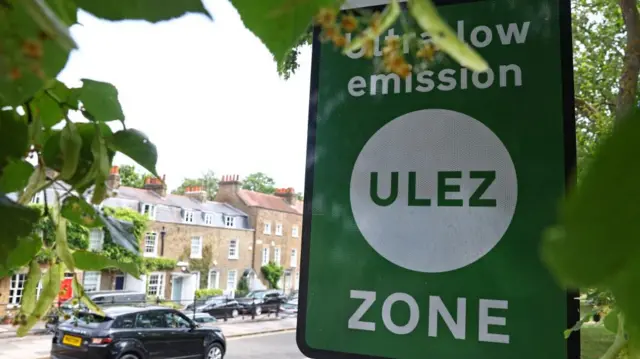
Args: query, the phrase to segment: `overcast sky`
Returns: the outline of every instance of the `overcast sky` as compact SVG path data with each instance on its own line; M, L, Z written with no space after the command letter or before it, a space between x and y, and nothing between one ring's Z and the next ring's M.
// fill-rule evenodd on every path
M262 171L273 177L279 186L303 190L304 179L311 49L305 49L300 59L302 67L288 82L279 78L271 55L261 42L244 27L235 9L225 0L203 0L214 18L213 22L201 15L187 15L178 19L153 25L145 22L106 22L81 12L78 18L80 25L72 27L72 33L79 46L58 78L71 86L79 86L81 77L110 82L117 87L128 126L145 132L156 145L159 153L158 172L167 176L168 185L172 189L178 186L184 177L196 177L209 168L219 174L238 174L244 176L252 172ZM131 164L132 160L120 155L113 160L117 164Z

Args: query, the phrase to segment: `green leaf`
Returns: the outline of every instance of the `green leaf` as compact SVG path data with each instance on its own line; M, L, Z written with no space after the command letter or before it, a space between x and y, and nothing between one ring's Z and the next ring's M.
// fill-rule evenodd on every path
M56 14L62 22L69 26L73 25L77 23L77 16L78 8L75 2L71 0L46 0L48 5Z
M640 237L640 221L637 216L640 211L640 188L637 184L640 177L640 163L635 159L640 158L640 146L634 145L634 141L640 137L640 116L621 122L612 136L599 148L598 153L585 173L580 186L570 194L561 211L560 227L548 233L543 244L543 256L546 262L554 272L565 284L576 287L599 287L605 284L612 284L614 280L632 267L640 254L640 242L634 239ZM596 266L583 258L598 258Z
M85 191L92 185L95 180L97 175L93 152L93 145L96 134L96 124L92 123L75 123L77 129L82 139L82 145L77 169L73 177L65 182L72 186L81 193ZM43 157L47 167L60 172L62 168L64 161L60 147L60 143L61 131L53 131L44 147L43 152ZM102 136L107 139L112 135L110 128L105 123L98 123L97 125L100 129ZM116 153L108 149L107 153L110 163Z
M3 170L0 179L0 193L9 193L16 192L23 189L28 184L30 176L31 176L35 168L31 164L23 160L10 162Z
M63 159L63 165L60 174L61 180L67 180L73 177L76 171L78 165L82 143L82 139L74 123L68 120L66 126L62 129L60 139L60 148Z
M440 17L434 4L429 0L409 0L408 3L409 10L421 28L428 32L431 36L431 41L450 56L461 65L477 72L485 72L488 68L488 63L474 50L467 44L459 40L456 34L450 26Z
M573 331L572 329L567 329L563 331L564 338L567 339L568 339Z
M138 241L134 233L134 228L133 223L116 219L116 218L106 216L104 213L98 212L98 215L105 225L105 228L109 231L112 241L130 252L135 254L139 254L139 246Z
M613 309L605 316L604 321L604 325L606 329L613 333L617 333L618 329L619 318L618 317L619 312L617 309Z
M121 152L135 161L146 169L155 176L158 177L156 166L158 156L156 147L148 138L145 134L135 129L127 129L116 132L110 140L109 143L109 147L114 150Z
M231 0L232 5L236 8L245 26L249 30L263 42L275 58L277 63L281 63L290 49L294 47L299 38L307 29L313 18L321 8L334 8L342 1L336 0L312 0L302 1L280 0L263 1L249 0Z
M0 165L9 159L19 159L25 157L29 148L29 131L28 126L24 119L18 116L14 110L4 111L0 110Z
M44 275L42 279L42 288L34 309L32 314L28 316L26 323L22 323L17 330L17 335L20 337L26 335L29 331L45 313L51 305L58 294L59 291L64 269L59 263L53 263Z
M14 202L4 195L0 195L0 228L3 228L0 232L0 263L10 263L21 258L24 253L21 246L23 239L17 240L23 238L29 236L33 230L35 224L40 217L40 213L38 210L20 205ZM17 255L19 258L12 258ZM26 264L26 261L20 264Z
M78 268L87 271L100 271L104 269L113 268L118 269L135 277L140 278L140 270L134 263L128 262L116 261L96 252L80 250L76 250L73 254L75 262Z
M33 196L38 192L44 188L47 184L46 180L47 180L45 168L41 167L37 167L34 171L30 177L27 185L22 192L19 197L18 202L22 204L28 204Z
M156 22L173 19L188 13L201 13L210 16L204 7L201 0L183 0L179 1L167 0L119 0L105 1L83 0L75 0L80 8L93 14L98 17L109 20L144 20L152 22Z
M119 120L124 121L125 117L118 98L118 91L111 83L101 82L82 78L83 86L80 91L79 100L81 101L86 112L90 114L89 120L103 122Z
M77 277L74 277L72 285L74 296L80 298L80 301L92 312L100 315L104 315L103 311L87 296L82 285L78 282Z
M585 288L596 287L600 289L610 289L616 300L616 306L625 316L625 326L639 335L630 335L631 340L635 340L634 345L640 344L640 308L637 304L640 297L640 263L636 260L640 255L640 222L637 217L640 212L640 187L637 183L640 176L640 147L634 144L640 134L640 114L636 113L632 117L624 119L618 123L611 136L602 142L588 168L584 170L580 185L571 192L560 211L560 225L555 229L548 231L543 241L542 253L544 261L560 281L567 286ZM584 258L598 258L595 263Z
M86 202L83 198L75 196L71 196L64 199L61 208L61 215L70 221L84 226L90 228L99 227L103 225L102 221L97 214L93 206Z
M100 204L107 196L107 192L106 181L108 177L111 164L107 148L102 137L96 136L94 139L92 146L92 151L94 159L95 175L95 184L91 201L94 204Z
M4 252L0 253L0 277L1 278L9 275L11 271L24 267L27 263L35 257L42 247L42 239L35 235L31 235L18 239L15 246L10 253L8 252Z
M35 309L36 301L36 291L40 280L42 275L39 263L35 260L31 260L29 266L29 270L22 294L20 305L20 310L22 314L28 315L32 314Z
M33 100L29 104L31 108L33 116L39 116L41 120L42 124L45 128L50 128L56 125L66 116L67 112L65 109L61 108L59 104L43 91L35 95Z
M61 216L57 216L56 231L56 253L66 266L69 270L73 271L75 269L75 265L72 253L69 247L66 230L67 228L67 220Z
M11 7L5 6L0 6L0 46L3 50L0 54L0 61L3 65L0 69L0 100L4 105L17 106L23 104L45 85L48 80L55 78L66 64L70 52L70 48L75 46L66 28L46 6L41 0L26 0L24 1L13 1Z

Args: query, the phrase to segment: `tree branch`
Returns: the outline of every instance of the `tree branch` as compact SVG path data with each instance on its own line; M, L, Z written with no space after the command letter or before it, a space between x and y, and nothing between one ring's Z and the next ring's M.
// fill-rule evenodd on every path
M637 105L636 100L640 70L640 16L636 2L636 0L620 0L619 2L626 30L626 43L625 54L617 99L616 114L616 120L619 121L632 109Z

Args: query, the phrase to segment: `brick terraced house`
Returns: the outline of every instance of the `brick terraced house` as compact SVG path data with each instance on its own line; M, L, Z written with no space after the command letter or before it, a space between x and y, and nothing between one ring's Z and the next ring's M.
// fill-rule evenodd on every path
M207 194L202 187L189 187L184 195L167 194L166 185L158 178L147 178L142 189L121 186L117 167L114 167L109 178L108 185L113 192L113 196L105 200L102 205L110 207L126 207L137 211L148 216L150 220L149 228L140 247L144 258L165 258L177 261L176 268L148 273L139 280L131 276L103 270L98 287L103 290L146 290L148 295L183 303L193 300L195 290L199 288L219 288L230 294L234 293L241 276L252 276L253 244L254 231L247 214L229 204L207 200ZM193 268L194 263L198 263L198 268Z
M297 195L293 188L280 188L272 195L242 189L238 175L228 175L222 177L214 200L229 204L241 210L249 215L249 226L255 229L253 243L254 248L251 266L259 279L265 283L264 279L261 273L261 267L270 261L274 261L284 267L285 271L284 275L280 282L279 287L287 293L299 288L303 201L297 199Z

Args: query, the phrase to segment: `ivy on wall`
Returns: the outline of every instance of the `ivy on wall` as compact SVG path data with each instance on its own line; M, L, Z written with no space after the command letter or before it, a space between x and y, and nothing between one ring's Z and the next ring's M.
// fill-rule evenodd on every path
M209 271L212 266L213 258L213 251L211 245L203 245L202 252L202 258L198 259L190 258L191 252L190 245L185 246L184 250L180 257L181 261L189 259L189 268L191 272L200 272L200 278L199 289L203 289L207 288Z

